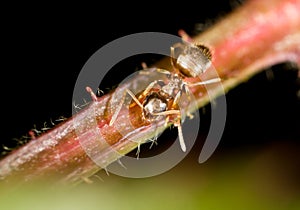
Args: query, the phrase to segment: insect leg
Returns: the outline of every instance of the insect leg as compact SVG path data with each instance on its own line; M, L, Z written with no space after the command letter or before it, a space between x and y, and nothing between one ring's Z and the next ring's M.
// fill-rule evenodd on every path
M181 96L181 92L182 91L178 92L176 96L172 105L172 108L176 108L175 105L176 107L178 103ZM187 93L189 101L191 98L191 93L188 88L184 85L183 87L185 92ZM191 119L193 119L193 115L189 112L187 112L187 116Z
M157 113L152 113L152 115L166 115L175 114L180 115L180 111L178 110L169 110L165 111Z
M164 126L167 127L167 125L169 121L169 115L175 114L180 116L180 111L178 110L168 110L166 111L161 112L157 113L152 113L152 115L167 115L167 117L166 117Z
M134 93L133 93L128 89L125 90L127 91L124 91L123 95L119 104L117 106L115 111L114 109L114 112L110 121L109 126L111 126L115 121L116 120L119 113L122 107L122 106L124 103L126 97L126 93L128 93L137 104L139 106L143 109L143 106L135 96Z
M156 85L158 81L156 80L152 82L147 86L147 87L142 93L139 97L138 100L132 92L131 95L131 96L136 102L140 100L141 99L145 98L152 88ZM139 101L138 104L143 110L143 107L141 103Z
M121 109L123 104L124 104L126 93L126 91L124 91L123 95L120 102L119 103L116 107L116 109L115 109L113 114L109 123L109 126L113 126L112 125L115 121L116 120L119 113Z
M181 96L181 91L179 91L176 95L172 104L172 108L175 108L177 105Z
M194 100L192 100L192 94L188 87L187 86L186 82L183 86L183 89L186 94L187 94L188 100L189 101L194 103ZM194 117L195 116L188 111L186 114L189 118L189 119L193 119Z
M165 122L164 126L167 127L167 125L169 121L169 116L167 116Z
M186 84L190 87L201 85L211 84L221 82L221 78L214 78L212 79L211 79L204 81L193 83L188 83Z
M132 98L137 104L139 106L143 109L143 106L140 102L136 97L135 94L128 89L126 89L126 91Z
M176 110L178 111L178 116L175 123L174 124L175 127L177 127L178 131L179 142L182 150L184 152L186 151L186 147L183 136L181 124L181 114L180 110ZM176 96L173 102L172 106L174 109L177 105L178 107L178 103L181 96L181 91L179 91Z
M181 124L181 115L180 110L170 110L166 111L158 113L153 113L153 115L164 115L177 114L179 116L177 120L174 124L175 127L177 127L178 131L179 142L182 150L184 152L186 151L186 147L183 136Z
M159 68L157 68L156 71L163 74L170 75L171 73L167 70Z
M174 126L177 127L178 131L179 142L182 150L184 152L186 152L186 147L183 136L181 124L180 119L175 123L174 122Z
M173 46L172 45L170 49L171 63L174 68L176 65L176 61L177 59L175 55L175 47L179 45L178 43L176 44Z

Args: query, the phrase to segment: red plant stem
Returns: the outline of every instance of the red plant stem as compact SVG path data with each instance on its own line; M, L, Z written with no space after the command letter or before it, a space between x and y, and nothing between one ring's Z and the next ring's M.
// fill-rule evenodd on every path
M52 177L63 182L74 183L92 175L135 148L138 144L133 141L128 141L128 137L144 142L155 135L155 129L163 130L162 122L158 122L157 125L144 123L140 117L140 109L133 109L130 118L132 124L136 126L136 130L128 130L129 126L124 113L120 113L120 126L117 131L114 126L107 126L111 116L110 108L112 95L108 94L99 98L85 109L68 120L16 150L0 161L0 178L10 183L16 180L21 181L34 180L38 178ZM200 35L194 39L209 46L213 51L213 64L220 76L224 80L223 85L226 91L246 80L265 67L284 61L292 61L299 64L300 58L300 0L253 0L248 2ZM199 108L209 102L209 98L202 87L196 87L192 89L196 97ZM170 68L170 63L164 60L156 65L160 67ZM216 98L220 93L217 87L211 86L213 94ZM209 70L203 77L204 79L212 76ZM141 76L132 81L136 82L146 77ZM117 97L121 95L123 88L117 91ZM187 110L194 111L186 105ZM146 78L150 81L154 78ZM99 165L95 164L95 159ZM92 161L89 156L93 157Z

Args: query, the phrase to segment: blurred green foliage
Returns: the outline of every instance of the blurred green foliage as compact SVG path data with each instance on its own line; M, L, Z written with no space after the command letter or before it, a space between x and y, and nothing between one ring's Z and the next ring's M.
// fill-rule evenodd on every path
M265 210L270 209L275 210L300 209L300 195L299 180L300 174L298 156L300 149L299 144L287 141L286 143L274 143L259 147L242 147L238 149L226 150L219 149L207 162L201 164L197 162L197 152L189 154L187 158L177 166L166 173L153 177L141 179L131 179L117 176L113 174L107 176L104 171L91 178L92 184L85 183L75 187L65 186L67 187L49 185L46 180L42 183L32 184L21 186L0 186L0 209L7 210L78 210L121 209L125 210L137 209L142 210L154 209L158 210L173 209L211 209L250 210L257 209Z

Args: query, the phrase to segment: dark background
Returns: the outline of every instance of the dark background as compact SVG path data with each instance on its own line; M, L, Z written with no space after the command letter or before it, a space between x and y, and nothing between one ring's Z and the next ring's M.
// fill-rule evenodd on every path
M173 5L162 9L159 4L147 5L125 5L122 12L117 11L112 7L90 5L86 10L85 6L77 5L81 9L72 9L73 4L66 7L54 5L39 5L35 7L31 5L21 5L8 7L9 14L4 16L2 28L2 55L1 98L2 122L1 143L9 147L17 146L14 138L19 139L35 126L40 130L46 121L50 127L50 119L54 120L62 116L67 117L71 116L72 108L72 93L75 82L81 69L90 56L105 44L123 36L139 32L163 32L177 35L178 29L185 29L189 34L194 35L223 17L240 3L236 1L210 1L202 5ZM270 68L268 72L273 72L274 78L270 81L266 76L265 71L231 91L227 95L228 116L225 130L219 150L239 148L259 147L270 142L279 141L289 141L298 142L300 135L300 121L299 100L297 96L299 85L296 68L289 64L280 64ZM133 71L140 67L140 61L130 60L125 68ZM125 75L121 73L108 80L113 85ZM125 6L129 6L128 11Z

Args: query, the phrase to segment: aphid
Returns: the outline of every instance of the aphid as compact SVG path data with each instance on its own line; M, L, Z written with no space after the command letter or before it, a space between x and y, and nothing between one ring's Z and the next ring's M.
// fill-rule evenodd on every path
M182 43L171 46L171 63L173 67L172 71L157 68L156 71L157 71L166 75L168 79L166 80L156 80L150 83L142 93L136 96L131 90L126 89L127 94L129 94L134 101L129 106L129 108L138 105L142 110L142 118L150 123L165 117L165 126L171 121L178 130L179 141L182 151L186 152L186 147L183 136L181 124L182 118L179 105L179 101L183 93L185 93L189 96L189 91L188 87L219 82L219 78L212 79L205 81L194 83L189 83L184 79L189 78L196 78L207 70L211 65L211 58L212 56L209 48L203 45L197 45L189 43L181 44ZM116 109L110 121L109 126L113 125L119 113L124 101L120 101L120 105Z

